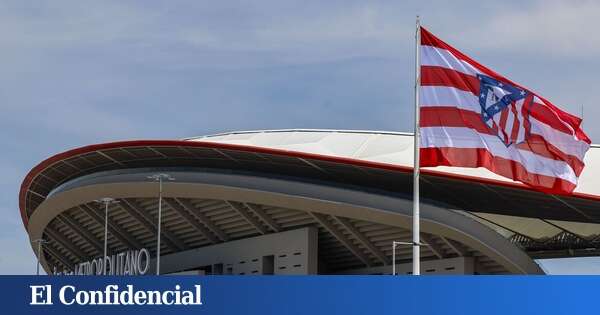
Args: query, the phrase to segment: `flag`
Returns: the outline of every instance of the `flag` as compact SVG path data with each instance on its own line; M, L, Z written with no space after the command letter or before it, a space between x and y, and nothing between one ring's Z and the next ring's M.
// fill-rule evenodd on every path
M584 167L584 156L591 142L581 128L581 119L562 110L541 96L489 69L452 47L421 27L420 32L420 88L419 92L420 122L420 167L448 166L476 168L483 167L497 174L525 184L539 191L556 194L570 194L576 187L578 178Z

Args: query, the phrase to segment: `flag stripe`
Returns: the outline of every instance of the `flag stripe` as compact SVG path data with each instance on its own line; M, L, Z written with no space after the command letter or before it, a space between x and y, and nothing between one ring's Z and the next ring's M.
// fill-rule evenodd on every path
M516 86L520 86L504 77L492 70L482 65L446 43L441 40L423 28L421 28L421 45L425 46L434 47L440 50L445 50L447 54L454 56L453 63L465 64L467 65L454 69L472 69L470 74L483 73L497 80L504 81ZM446 56L446 54L438 50L439 56Z
M502 133L505 138L505 141L508 140L508 135L505 130L508 124L507 122L509 114L509 111L505 110L501 112L500 117L499 125L501 129Z
M567 134L573 135L574 133L578 136L578 132L574 132L573 128L569 125L563 123L552 108L548 107L545 103L541 103L539 99L534 101L534 103L531 109L531 115L535 117L538 120L543 122L547 125L551 126L555 129ZM587 137L577 137L583 141L588 140L587 143L590 144L591 142Z
M512 103L510 107L510 120L508 123L511 127L511 134L510 136L513 141L518 142L518 134L520 129L524 129L520 127L520 120L519 120L515 118L519 115L517 113L516 104Z
M463 61L459 59L450 52L444 49L430 46L421 46L421 66L435 66L442 67L455 70L464 74L474 76L481 73L481 72L468 63Z
M565 112L536 94L480 64L436 37L421 27L420 101L420 124L422 153L421 166L435 166L439 165L471 167L484 167L500 175L523 182L541 190L556 193L571 193L584 166L583 160L591 142L580 127L581 119ZM482 104L493 107L501 98L504 103L520 91L526 98L511 102L507 108L495 106L496 112L482 110ZM486 80L486 90L482 93L479 80Z
M469 128L451 127L421 127L421 139L420 143L422 148L433 147L474 148L486 149L492 156L512 160L522 165L529 173L541 175L558 177L576 184L577 180L577 176L574 171L566 162L543 157L527 150L521 150L512 145L508 147L494 135L481 134L474 130ZM456 164L455 166L464 166Z
M563 193L573 191L576 185L575 183L556 177L530 173L522 164L512 160L492 155L487 149L478 148L430 147L432 148L420 148L420 163L422 167L435 166L484 167L497 174L518 181L528 183L533 186L538 190L550 193Z
M586 152L589 149L590 145L583 141L574 141L573 136L555 131L555 129L549 126L544 123L533 118L530 118L531 129L529 133L538 135L544 138L547 142L551 143L561 151L577 157L581 160L583 160Z
M525 101L529 102L529 98L528 98L520 100L515 103L516 110L517 120L523 124L523 128L519 128L518 131L517 138L517 142L521 142L525 140L525 136L526 130L530 130L529 116L529 115L524 116L523 113L523 105Z
M425 29L421 27L421 43L422 47L421 52L424 51L423 47L430 47L425 49L433 50L426 55L427 60L424 64L422 60L422 65L435 65L452 69L466 74L475 75L478 73L482 73L491 77L497 80L509 83L517 87L527 89L477 62L438 38ZM560 109L540 96L537 96L544 101L545 106L549 108L560 122L569 126L572 132L576 135L577 139L585 142L591 145L591 141L581 128L581 119Z
M539 135L535 134L531 134L527 140L529 141L518 144L517 147L522 150L528 150L537 154L543 156L557 160L561 160L569 164L578 177L581 173L585 165L584 162L574 155L567 154L562 151L558 148L550 143L543 137Z
M424 66L421 68L422 74L422 87L434 86L445 87L450 87L458 89L462 91L469 92L474 96L478 96L479 90L479 80L475 77L445 68L430 66ZM536 97L537 101L537 106L532 106L531 111L532 116L545 123L564 133L570 134L574 134L574 130L570 126L563 123L552 109L542 104L542 101ZM448 92L441 95L448 98L442 103L453 104L451 98L458 94L454 92ZM430 103L434 105L440 104L430 99L424 99L422 103L425 106ZM469 94L465 94L459 93L458 98L469 102ZM478 97L472 97L471 101L477 103L477 107L479 103Z
M481 107L478 99L473 93L461 90L457 88L444 86L422 86L420 89L420 106L424 107L431 106L445 106L456 107L475 111L479 111Z
M480 106L478 97L472 93L454 87L444 86L422 86L420 92L421 106L447 106L476 111L480 111ZM534 103L529 112L531 123L531 118L535 118L537 121L541 122L557 131L570 136L571 141L579 142L582 141L589 145L589 143L583 139L573 136L573 130L568 126L564 126L552 111L543 105Z
M470 92L475 95L478 95L480 90L480 82L476 77L469 75L447 68L436 66L421 66L421 86L450 86L461 90Z
M473 111L459 109L452 107L423 107L420 111L420 128L429 127L464 127L473 129L482 134L495 135L485 124L481 119L480 114Z
M472 129L481 134L496 136L496 134L490 130L480 118L479 114L471 111L448 107L429 107L425 108L421 108L420 113L421 118L420 125L421 128L428 127L445 127L468 128ZM527 142L518 144L517 147L521 150L526 150L544 157L552 159L565 161L573 170L578 177L585 164L575 155L566 153L553 145L547 142L545 138L536 134L531 134ZM501 142L497 137L496 142Z

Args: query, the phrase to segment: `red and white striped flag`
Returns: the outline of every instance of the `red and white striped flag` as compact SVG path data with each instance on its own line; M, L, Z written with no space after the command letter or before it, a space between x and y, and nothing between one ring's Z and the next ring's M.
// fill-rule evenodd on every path
M542 97L487 68L452 47L421 27L420 66L421 77L420 94L420 167L440 166L483 167L497 174L526 184L540 191L557 194L569 194L576 188L578 178L584 167L584 156L590 145L590 140L580 127L581 119L560 109Z

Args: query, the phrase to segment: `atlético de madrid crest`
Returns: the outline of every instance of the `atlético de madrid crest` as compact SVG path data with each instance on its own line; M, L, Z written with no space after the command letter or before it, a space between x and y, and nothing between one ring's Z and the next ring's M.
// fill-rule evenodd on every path
M525 90L497 80L485 75L477 75L480 83L480 88L479 101L481 109L481 118L490 130L500 138L500 139L507 147L513 144L517 144L525 141L529 129L528 112L529 104L532 98L531 93Z

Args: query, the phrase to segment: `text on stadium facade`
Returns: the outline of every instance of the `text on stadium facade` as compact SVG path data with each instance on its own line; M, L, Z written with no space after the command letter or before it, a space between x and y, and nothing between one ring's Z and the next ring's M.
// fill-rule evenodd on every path
M149 251L145 248L138 250L129 250L116 254L111 255L106 257L106 262L103 262L103 257L80 263L74 266L73 270L64 270L60 273L55 266L54 270L54 275L102 275L104 272L104 263L106 263L106 275L143 275L147 273L150 265L150 256Z

